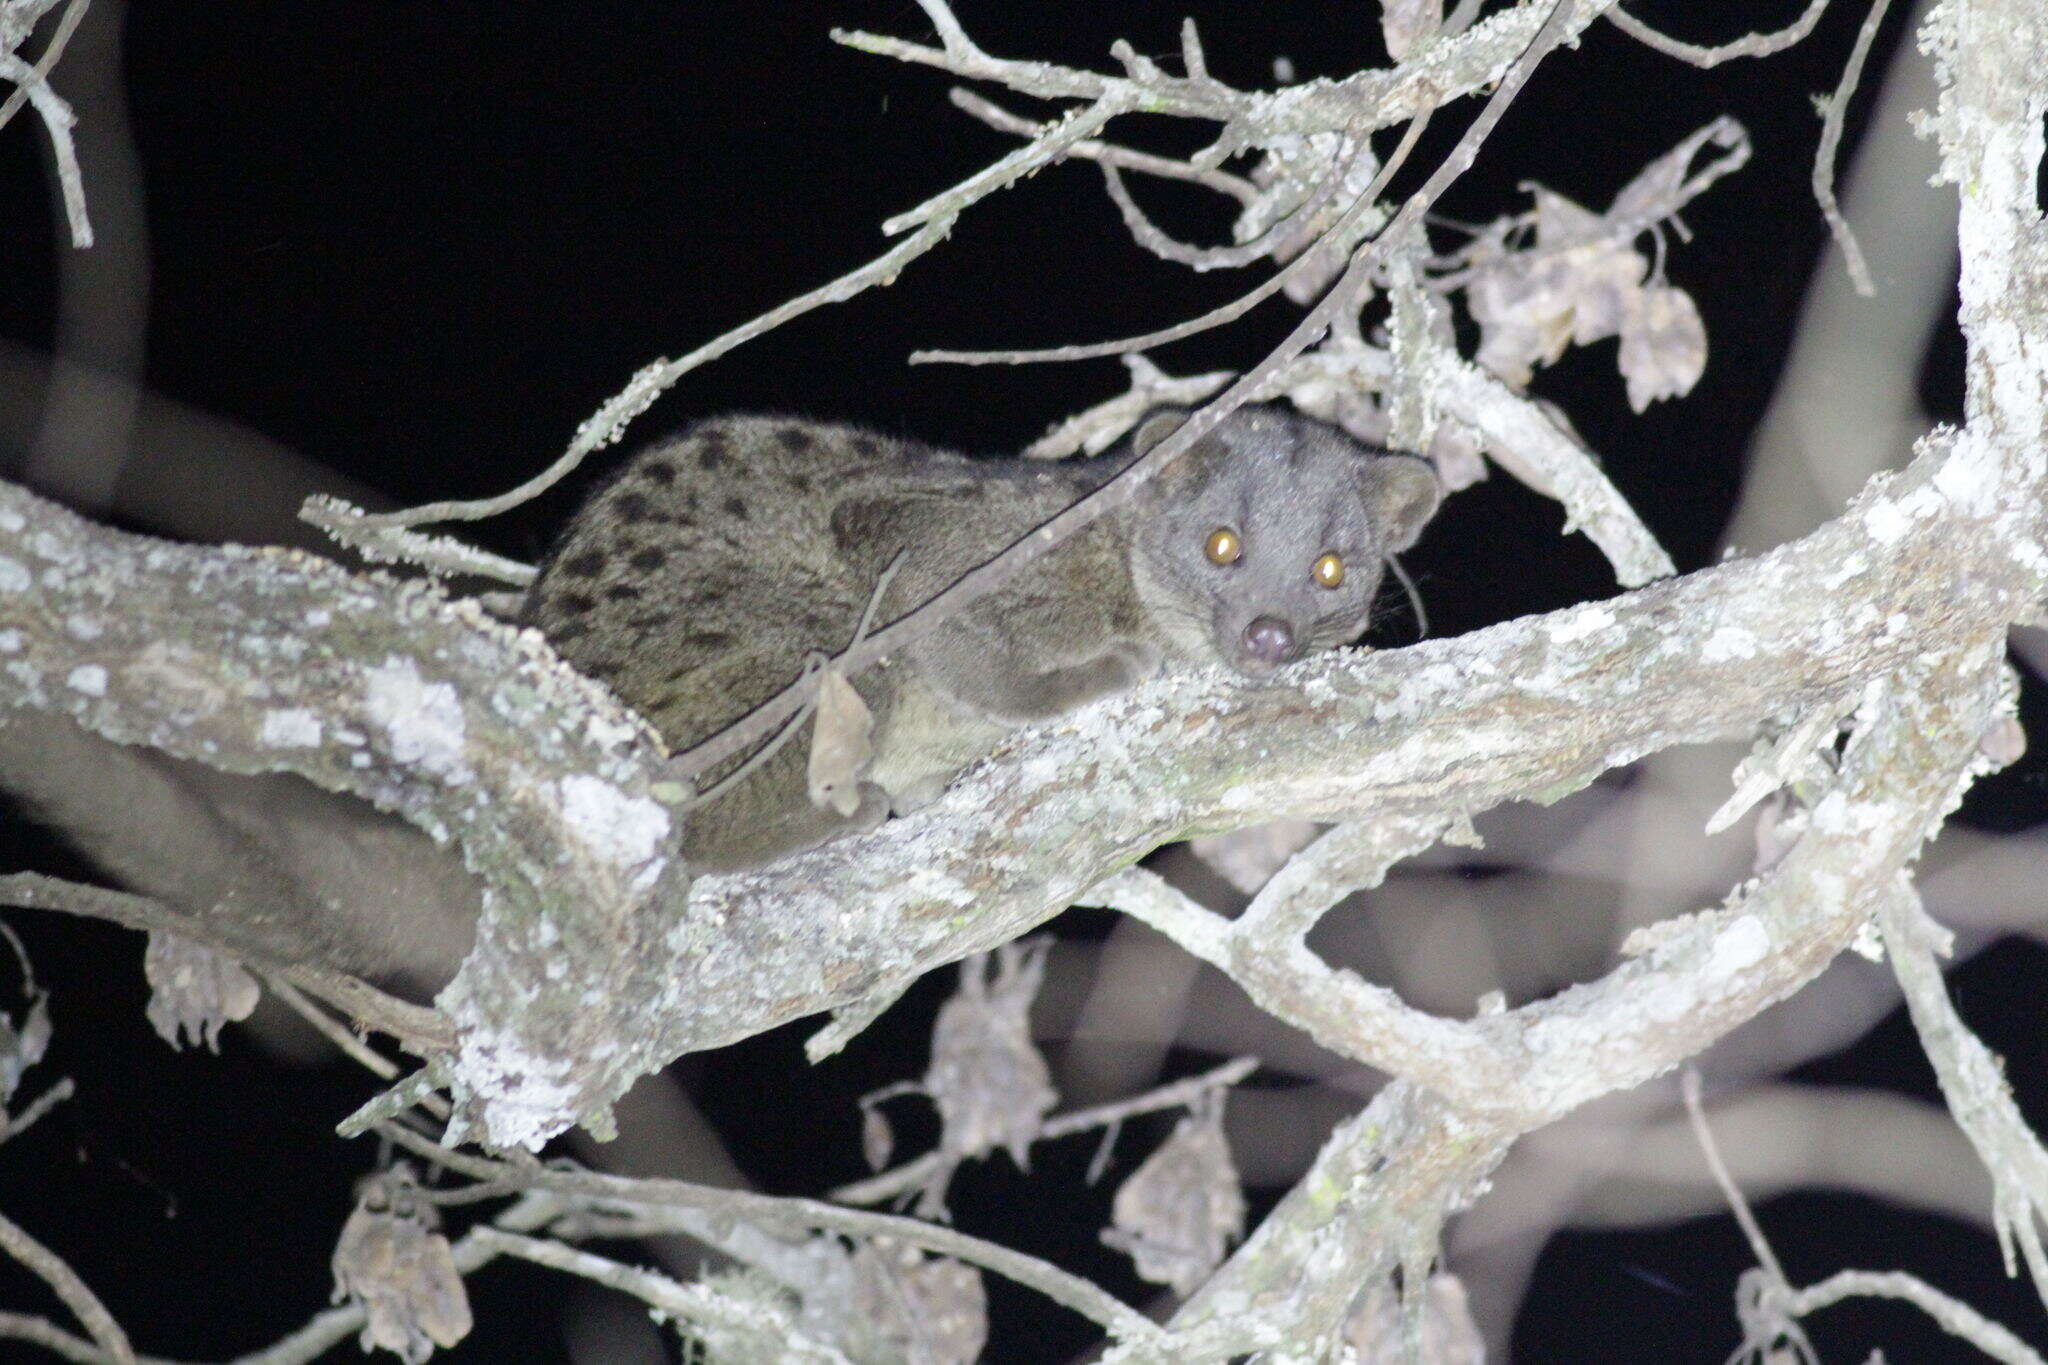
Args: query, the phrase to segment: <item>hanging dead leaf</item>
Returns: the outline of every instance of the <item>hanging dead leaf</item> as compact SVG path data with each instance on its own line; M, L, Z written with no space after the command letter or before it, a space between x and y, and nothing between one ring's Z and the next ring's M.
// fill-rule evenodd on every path
M175 1049L202 1043L217 1053L219 1032L227 1022L238 1022L249 1017L261 997L257 981L236 960L195 941L159 931L150 932L144 960L145 977L152 990L145 1014L155 1031Z
M367 1318L360 1336L361 1350L387 1349L411 1365L428 1360L435 1346L452 1348L472 1329L471 1309L447 1239L437 1231L438 1215L432 1204L422 1198L412 1168L401 1162L388 1171L368 1177L359 1185L357 1206L345 1224L332 1259L336 1303L349 1298L361 1303Z
M6 1015L0 1013L0 1115L4 1113L26 1070L41 1060L45 1053L52 1034L46 993L32 988L27 1012L19 1025Z
M970 1365L979 1358L987 1338L987 1298L981 1275L975 1268L885 1237L860 1244L852 1256L854 1272L853 1307L868 1337L884 1349L877 1356L918 1365Z
M884 1113L872 1105L864 1105L862 1121L862 1149L864 1158L872 1171L879 1171L888 1164L894 1145L893 1129Z
M860 805L860 781L871 759L872 715L862 698L839 670L826 668L820 680L808 768L808 788L811 801L819 807L832 809L842 816L852 816Z
M1220 1264L1230 1244L1242 1234L1246 1209L1239 1180L1222 1130L1223 1092L1212 1091L1119 1189L1112 1204L1113 1227L1101 1234L1105 1243L1132 1256L1138 1274L1151 1282L1167 1284L1184 1297L1199 1287Z
M1638 414L1655 400L1686 395L1702 376L1707 358L1707 337L1697 307L1684 291L1662 283L1643 287L1622 326L1619 367L1627 383L1628 401Z
M962 960L960 989L941 1009L934 1025L931 1062L924 1084L939 1111L942 1123L941 1150L960 1156L979 1155L1002 1145L1021 1168L1028 1168L1029 1144L1037 1137L1043 1116L1057 1101L1048 1066L1030 1038L1028 1011L1041 983L1049 939L1007 944L995 951L996 973L991 983L988 954Z

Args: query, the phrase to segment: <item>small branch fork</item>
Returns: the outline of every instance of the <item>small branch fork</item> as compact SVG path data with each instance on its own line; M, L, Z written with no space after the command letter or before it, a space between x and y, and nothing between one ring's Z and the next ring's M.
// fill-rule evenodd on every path
M70 0L36 63L32 66L16 55L16 48L53 5L52 0L7 0L0 4L0 78L16 86L0 108L0 127L4 127L26 102L36 108L50 139L71 242L75 249L91 248L94 238L86 207L83 180L71 131L76 121L70 106L51 89L48 78L85 13L89 0Z
M1796 1365L1817 1365L1819 1357L1798 1320L1851 1297L1891 1298L1920 1307L1939 1327L2006 1365L2043 1365L2042 1357L2004 1327L1906 1272L1841 1271L1803 1290L1793 1288L1747 1202L1720 1155L1702 1100L1699 1073L1689 1066L1682 1077L1682 1093L1695 1136L1715 1180L1757 1258L1758 1266L1742 1274L1737 1287L1737 1313L1745 1334L1733 1361L1764 1365L1784 1359L1784 1351Z

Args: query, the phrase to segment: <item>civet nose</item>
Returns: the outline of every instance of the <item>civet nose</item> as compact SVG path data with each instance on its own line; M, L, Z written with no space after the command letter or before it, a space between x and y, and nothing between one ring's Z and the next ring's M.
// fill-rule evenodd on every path
M1291 659L1295 653L1295 638L1292 629L1284 620L1269 616L1262 616L1253 620L1243 631L1242 644L1247 655L1265 664L1277 666Z

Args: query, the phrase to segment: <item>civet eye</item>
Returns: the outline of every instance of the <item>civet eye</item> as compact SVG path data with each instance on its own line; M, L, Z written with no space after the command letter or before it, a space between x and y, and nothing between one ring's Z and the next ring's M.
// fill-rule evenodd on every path
M1237 532L1231 528L1218 526L1210 533L1205 543L1205 554L1212 563L1219 565L1229 565L1240 559L1243 553L1243 544Z
M1340 556L1332 552L1323 554L1315 562L1312 568L1312 576L1317 584L1326 589L1335 589L1343 583L1345 576L1345 566Z

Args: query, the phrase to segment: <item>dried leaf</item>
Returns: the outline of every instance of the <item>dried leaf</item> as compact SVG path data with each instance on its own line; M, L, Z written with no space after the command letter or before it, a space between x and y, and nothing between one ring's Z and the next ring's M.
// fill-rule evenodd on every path
M1429 1277L1423 1289L1422 1320L1422 1348L1419 1358L1412 1358L1404 1351L1401 1304L1391 1280L1382 1279L1359 1301L1345 1327L1345 1340L1356 1352L1359 1365L1484 1365L1484 1339L1474 1321L1462 1282L1455 1276L1443 1272Z
M988 954L975 955L961 962L961 988L940 1010L933 1030L932 1059L924 1083L942 1118L941 1150L959 1156L979 1155L1002 1145L1021 1168L1028 1168L1028 1146L1037 1137L1043 1116L1057 1101L1046 1062L1030 1039L1028 1011L1041 983L1048 940L1041 939L1028 944L1008 943L996 951L997 970L992 984L988 976Z
M879 1171L887 1165L894 1148L893 1130L885 1114L876 1106L863 1106L862 1131L862 1149L864 1158L872 1171Z
M1442 26L1442 0L1382 0L1382 33L1388 53L1395 62L1401 61L1423 41L1435 35Z
M1571 302L1557 294L1552 282L1539 278L1529 253L1515 253L1477 267L1466 293L1468 310L1481 329L1481 343L1475 357L1478 363L1514 386L1527 385L1536 366L1551 364L1562 354L1571 337Z
M1557 291L1570 299L1573 344L1582 346L1619 334L1637 300L1649 264L1639 253L1607 242L1576 247L1552 259L1545 267L1558 275Z
M979 1358L987 1339L987 1300L980 1273L974 1268L887 1238L878 1238L858 1246L853 1257L854 1274L853 1307L867 1339L881 1350L859 1352L859 1357L901 1360L910 1365L970 1365Z
M1707 339L1697 307L1684 291L1662 284L1643 288L1621 329L1619 367L1626 380L1631 407L1640 414L1653 400L1686 395L1702 376L1707 358Z
M1239 1181L1221 1126L1223 1095L1214 1091L1198 1108L1178 1123L1173 1133L1118 1190L1112 1205L1113 1228L1103 1233L1103 1242L1132 1256L1140 1277L1168 1285L1185 1297L1207 1279L1242 1232L1246 1210Z
M1245 895L1255 895L1286 862L1316 836L1321 826L1302 820L1277 820L1218 835L1197 837L1189 842L1189 849L1197 859Z
M218 1036L225 1023L248 1019L261 996L257 982L238 962L203 944L165 932L151 931L143 963L152 994L145 1013L154 1030L175 1049L203 1043L211 1050L218 1052Z
M1745 164L1750 154L1748 135L1739 123L1723 115L1696 131L1669 152L1652 162L1618 193L1605 216L1617 231L1631 235L1678 212L1690 198L1715 180ZM1696 154L1709 140L1726 150L1724 155L1709 164L1688 184L1687 172Z
M32 990L26 1015L19 1025L5 1015L0 1015L0 1113L11 1100L26 1070L40 1061L45 1053L52 1034L46 992Z
M438 1215L432 1205L420 1197L416 1177L409 1166L400 1162L388 1171L365 1179L359 1187L357 1206L345 1224L332 1259L336 1303L346 1298L361 1303L367 1320L359 1339L362 1350L387 1349L412 1365L429 1359L435 1346L452 1347L470 1333L472 1319L464 1285L453 1261L448 1241L436 1230Z
M872 757L871 736L874 719L862 698L839 670L827 668L820 679L808 771L809 796L814 805L835 810L841 816L852 816L860 805L860 781Z
M1606 219L1601 215L1546 187L1529 182L1525 187L1532 193L1536 226L1536 240L1540 248L1557 249L1576 243L1598 241L1609 235Z

